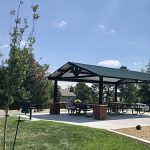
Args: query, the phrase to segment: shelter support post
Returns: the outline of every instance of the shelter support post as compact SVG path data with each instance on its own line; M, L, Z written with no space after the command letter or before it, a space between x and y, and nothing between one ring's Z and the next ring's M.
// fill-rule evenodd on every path
M106 120L107 118L107 105L102 105L103 101L103 77L100 77L99 80L99 104L98 105L94 105L94 112L93 110L94 119L102 120Z
M94 114L94 119L99 120L106 120L107 118L107 105L94 105L94 109L93 116Z
M54 83L54 103L57 103L58 102L57 97L57 80L55 80Z
M103 77L100 77L99 82L99 104L102 104L103 100Z
M50 109L50 114L57 115L61 114L60 113L60 104L58 103L57 92L58 94L57 89L57 80L54 80L54 100L52 104L51 102Z
M115 102L117 102L117 84L115 84Z

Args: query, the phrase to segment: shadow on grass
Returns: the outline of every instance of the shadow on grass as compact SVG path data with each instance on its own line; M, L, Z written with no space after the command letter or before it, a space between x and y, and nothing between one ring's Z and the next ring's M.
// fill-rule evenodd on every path
M19 121L19 123L27 122L29 120L21 118ZM14 119L14 122L18 122L18 118L17 117L15 121Z

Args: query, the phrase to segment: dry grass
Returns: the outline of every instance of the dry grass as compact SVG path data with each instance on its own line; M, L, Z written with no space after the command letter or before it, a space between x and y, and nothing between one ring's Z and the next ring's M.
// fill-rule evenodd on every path
M137 137L145 140L150 141L150 126L142 126L141 130L136 130L136 128L129 128L115 129L115 131L123 133L129 135Z

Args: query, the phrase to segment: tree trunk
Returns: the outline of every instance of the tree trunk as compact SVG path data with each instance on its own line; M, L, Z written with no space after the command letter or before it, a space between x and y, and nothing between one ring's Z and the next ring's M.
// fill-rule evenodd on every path
M19 125L20 121L20 117L19 115L18 120L16 130L14 141L12 150L16 149L15 148L15 145L17 136Z
M8 114L8 105L5 111L5 122L4 129L4 133L3 146L3 150L6 150L6 139L7 125L7 119L9 115Z

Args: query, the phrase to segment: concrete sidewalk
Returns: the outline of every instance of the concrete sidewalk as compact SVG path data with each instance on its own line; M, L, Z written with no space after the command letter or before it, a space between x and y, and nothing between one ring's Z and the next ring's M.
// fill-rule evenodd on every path
M68 115L67 112L61 112L61 114L59 115L50 115L46 113L33 113L32 119L33 121L40 120L52 121L56 122L60 122L70 124L85 126L90 127L96 128L107 129L107 130L123 128L134 127L139 124L142 126L150 126L150 114L149 112L142 115L143 114L134 115L130 114L118 115L108 116L108 119L106 120L96 120L92 117L80 116L76 116ZM24 116L22 117L30 117L28 116L22 115Z
M39 113L37 112L33 112L32 120L34 121L37 120L42 120L58 122L66 123L71 124L85 126L96 128L106 129L108 130L113 129L126 128L130 127L134 127L139 124L142 126L150 126L150 112L146 112L145 114L132 115L131 113L127 114L119 115L112 115L111 117L109 114L107 120L96 120L92 117L80 116L73 116L68 115L66 110L61 110L61 114L59 115L49 115L49 111L48 109ZM20 111L19 111L13 110L15 111L10 111L9 114L10 116L21 115L22 117L29 118L29 114L27 115L22 114ZM3 117L5 113L3 112L5 111L0 110L0 117Z

